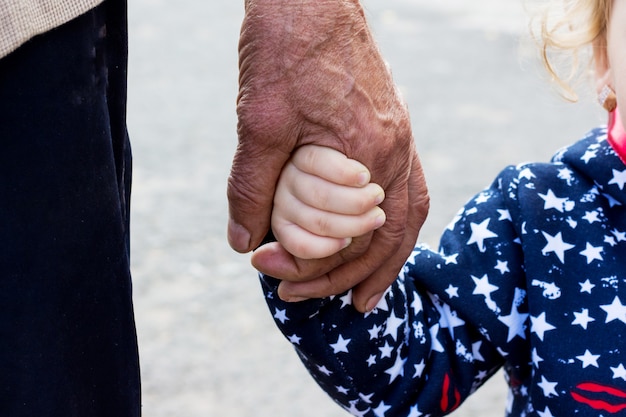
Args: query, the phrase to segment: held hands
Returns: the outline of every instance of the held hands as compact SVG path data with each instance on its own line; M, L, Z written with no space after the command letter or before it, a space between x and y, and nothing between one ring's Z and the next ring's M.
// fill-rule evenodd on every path
M335 149L368 167L373 181L384 189L386 197L381 206L387 217L385 224L375 231L353 239L349 246L337 253L322 259L303 259L293 256L277 243L265 245L255 253L255 266L261 271L283 280L279 294L283 299L293 300L334 295L353 288L353 304L360 312L372 309L400 270L413 247L428 209L428 197L419 161L414 146L408 113L397 93L391 76L372 38L358 0L247 0L240 42L240 90L237 103L239 144L233 163L228 189L230 219L228 235L232 247L243 253L257 248L269 229L273 198L279 174L295 149L308 143Z
M311 259L328 257L348 246L352 241L352 237L361 236L382 226L385 221L385 214L378 206L384 199L384 192L380 186L369 182L370 174L366 167L340 153L329 148L312 145L305 145L297 150L284 168L279 180L274 200L274 209L272 215L272 230L274 235L286 250L300 259ZM251 262L256 263L254 254Z

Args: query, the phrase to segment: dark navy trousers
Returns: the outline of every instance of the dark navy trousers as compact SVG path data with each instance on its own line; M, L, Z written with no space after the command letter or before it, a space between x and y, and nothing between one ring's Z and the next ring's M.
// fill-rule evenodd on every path
M99 7L60 27L33 39L0 61L0 416L121 417L140 415L140 390L138 356L132 303L129 264L129 205L131 174L131 155L126 128L127 21L125 0L107 0Z

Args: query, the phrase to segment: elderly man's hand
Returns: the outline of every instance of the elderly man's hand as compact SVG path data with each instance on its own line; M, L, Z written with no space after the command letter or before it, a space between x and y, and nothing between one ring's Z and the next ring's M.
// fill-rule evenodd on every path
M385 225L371 234L355 238L350 246L337 254L321 260L300 260L287 253L279 243L268 244L256 250L252 263L260 271L283 280L279 288L279 297L291 301L338 294L352 288L354 306L361 311L371 310L397 275L413 247L428 210L428 196L420 164L414 146L408 113L397 92L390 73L373 40L358 0L247 0L240 42L240 90L237 103L239 143L228 184L230 216L228 234L230 244L236 251L247 252L256 248L269 230L273 196L279 173L296 147L306 144L315 144L333 148L364 164L372 174L372 181L384 187L386 198L381 206L388 217Z

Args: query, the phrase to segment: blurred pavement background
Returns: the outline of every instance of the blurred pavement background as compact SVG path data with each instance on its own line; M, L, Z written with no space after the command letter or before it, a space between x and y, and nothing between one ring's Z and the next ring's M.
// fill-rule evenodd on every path
M130 0L129 127L134 148L134 168L132 252L136 312L143 378L144 417L339 417L348 415L324 395L304 370L289 345L276 330L262 298L255 272L249 265L249 257L231 252L225 237L227 217L226 180L236 143L237 41L243 10L243 0L194 1ZM566 103L552 91L530 45L519 40L526 32L526 18L520 0L363 0L371 25L409 106L416 140L432 196L432 211L420 239L435 245L439 234L463 203L485 186L506 164L548 159L558 148L579 138L586 130L603 121L601 112L588 96L575 105ZM498 374L454 416L502 416L505 402L504 379Z

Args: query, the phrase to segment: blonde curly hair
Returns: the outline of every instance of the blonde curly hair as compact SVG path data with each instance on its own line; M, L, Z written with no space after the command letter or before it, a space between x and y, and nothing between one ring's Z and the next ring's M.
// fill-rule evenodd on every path
M574 88L583 75L588 74L594 58L592 46L599 50L606 49L606 34L613 0L544 0L538 5L532 4L531 31L535 40L539 43L540 55L545 67L565 98L571 101L577 101L578 97ZM581 65L582 58L586 60L587 64Z

